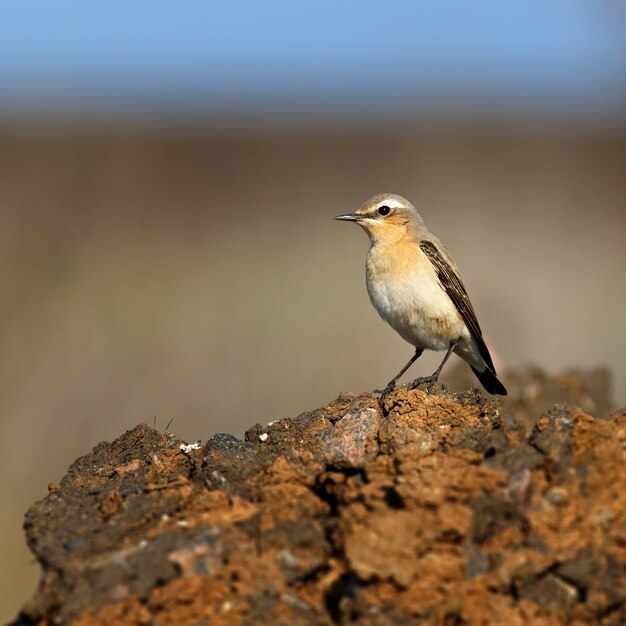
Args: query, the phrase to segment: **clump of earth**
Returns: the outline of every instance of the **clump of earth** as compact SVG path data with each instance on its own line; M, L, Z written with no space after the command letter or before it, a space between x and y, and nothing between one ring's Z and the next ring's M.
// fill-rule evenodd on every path
M478 389L452 394L439 384L410 390L402 386L386 398L382 408L375 394L344 395L316 410L250 428L243 441L226 434L214 434L206 443L186 444L173 436L140 424L111 443L103 442L71 465L66 476L27 512L25 527L29 546L42 567L40 587L12 625L134 626L265 625L531 625L626 624L626 410L611 410L608 374L598 371L548 376L536 369L507 376L508 399L485 397Z

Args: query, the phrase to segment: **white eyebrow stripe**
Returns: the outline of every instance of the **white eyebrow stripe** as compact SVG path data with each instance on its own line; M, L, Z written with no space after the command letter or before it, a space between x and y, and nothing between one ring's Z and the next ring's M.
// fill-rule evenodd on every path
M399 208L404 206L405 205L401 202L393 198L389 198L384 200L383 200L377 205L378 207L385 206L385 205L390 207L391 208Z

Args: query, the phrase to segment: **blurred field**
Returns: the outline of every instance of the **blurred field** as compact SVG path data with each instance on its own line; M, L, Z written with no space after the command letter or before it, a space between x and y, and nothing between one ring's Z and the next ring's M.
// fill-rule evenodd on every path
M174 417L171 429L190 442L222 430L241 435L247 426L317 407L345 390L358 391L384 385L410 355L412 349L379 320L368 300L364 285L365 235L356 227L331 221L334 215L351 211L374 192L391 191L405 195L417 205L430 228L446 242L460 267L485 331L505 369L533 362L553 371L573 366L607 365L614 373L616 403L626 405L626 241L626 132L481 131L442 130L356 134L334 132L243 134L193 130L12 131L0 129L0 334L0 448L5 486L0 518L0 552L11 566L0 571L0 620L10 619L35 586L37 572L22 541L21 520L29 504L46 494L46 484L60 479L69 463L101 440L113 438L142 421L163 428ZM422 358L409 374L430 373L438 357Z

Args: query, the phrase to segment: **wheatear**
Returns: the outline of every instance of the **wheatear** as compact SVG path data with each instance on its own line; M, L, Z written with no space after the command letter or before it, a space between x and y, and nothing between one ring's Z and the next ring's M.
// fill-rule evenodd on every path
M422 353L424 349L447 352L438 368L431 376L417 379L412 383L412 388L424 382L436 382L442 369L453 351L468 363L485 389L492 394L506 395L507 391L498 378L474 310L455 264L447 250L437 237L430 233L416 209L407 199L394 194L380 194L369 199L354 213L337 216L337 220L354 221L364 228L371 242L366 264L366 281L370 299L380 316L409 343L416 347L415 354L396 376L389 382L382 395L387 395L395 386L398 380Z

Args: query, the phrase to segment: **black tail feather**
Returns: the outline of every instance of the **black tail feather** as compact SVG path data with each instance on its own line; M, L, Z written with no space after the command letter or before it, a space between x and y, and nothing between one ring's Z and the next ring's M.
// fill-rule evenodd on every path
M497 377L494 372L490 370L487 366L484 371L480 372L472 366L473 371L487 392L494 395L507 395L507 390Z

